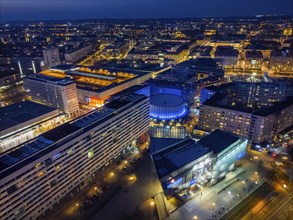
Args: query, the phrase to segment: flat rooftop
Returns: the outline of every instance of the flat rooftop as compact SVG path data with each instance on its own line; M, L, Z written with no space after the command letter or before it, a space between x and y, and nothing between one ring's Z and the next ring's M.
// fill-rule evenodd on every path
M184 99L179 96L171 94L155 94L150 97L150 104L156 106L168 108L166 107L174 107L179 106L184 104Z
M96 68L92 67L74 66L70 69L67 65L66 68L53 68L51 69L42 71L39 75L43 75L45 80L46 77L53 78L57 81L61 79L69 79L76 83L77 88L97 92L102 92L112 88L116 86L130 81L134 79L145 75L150 73L152 71L146 70L139 70L131 68L127 69L126 68L104 67ZM66 69L68 70L62 70Z
M153 158L157 171L159 178L161 178L186 165L206 154L211 151L209 148L206 148L200 145L193 140L189 138L187 138L167 148L166 149L153 154Z
M184 139L174 138L157 138L151 137L150 140L150 154L154 154L162 150L171 146L172 145L182 141Z
M215 131L208 135L200 139L197 143L202 146L211 149L214 153L218 154L219 153L234 143L240 139L240 138L230 133L219 130L215 130Z
M234 143L240 139L234 135L220 130L217 130L204 137L197 142L192 139L188 138L182 140L178 139L169 139L151 138L151 149L152 155L159 178L162 178L168 175L186 165L210 152L217 154L224 150Z
M65 85L69 85L73 83L74 83L73 80L66 78L65 77L65 76L58 78L54 77L54 76L39 74L33 74L26 77L29 79L31 79L39 81L48 83L52 83L65 86Z
M56 109L51 107L46 106L35 102L27 101L23 101L25 102L20 102L4 107L0 108L0 131L5 130L9 128L20 124L33 119L41 116L48 113L56 111Z

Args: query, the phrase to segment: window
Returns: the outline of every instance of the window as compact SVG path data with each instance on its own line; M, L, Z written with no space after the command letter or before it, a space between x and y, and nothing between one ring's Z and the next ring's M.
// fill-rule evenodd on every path
M45 160L45 165L48 166L53 163L52 159L51 158L47 158L49 159Z
M7 189L7 191L8 195L9 195L17 191L18 189L16 185L15 184L11 186Z
M50 182L50 186L51 188L55 187L58 183L57 180L54 180Z

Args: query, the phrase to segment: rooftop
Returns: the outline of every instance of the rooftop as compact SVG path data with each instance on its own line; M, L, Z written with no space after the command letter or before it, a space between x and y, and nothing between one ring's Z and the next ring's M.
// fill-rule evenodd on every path
M44 82L57 84L60 85L64 85L62 86L68 85L74 83L73 80L65 78L58 78L46 75L40 74L32 74L34 75L30 75L25 78L30 79L31 79Z
M183 98L180 97L180 96L169 94L155 94L157 95L153 95L150 97L150 101L151 105L153 105L163 107L173 107L182 105L184 102Z
M159 178L161 178L165 176L195 160L199 158L209 152L210 152L210 149L201 146L194 141L194 140L188 138L174 144L167 148L166 149L154 154L153 157L154 162L156 167Z
M230 133L222 131L217 129L218 130L216 130L210 134L200 139L198 142L199 145L206 147L213 151L216 154L220 153L222 151L234 143L240 138Z
M0 131L1 131L14 126L25 122L51 112L56 111L56 109L51 107L49 107L44 105L29 101L23 101L25 102L20 102L4 107L0 108Z
M282 86L282 84L268 83L260 82L262 83L252 83L240 82L234 83L236 82L232 83L229 83L218 86L212 86L204 88L207 89L212 90L216 92L212 97L206 100L203 104L205 106L211 106L219 108L228 109L245 113L247 113L260 116L267 116L271 114L274 114L286 108L291 105L293 105L293 97L291 96L285 97L284 95L284 100L279 102L274 102L270 103L270 105L266 107L249 107L241 103L238 103L234 105L234 106L229 103L229 104L226 103L225 98L228 94L228 89L233 87L234 86L238 86L235 88L238 89L237 87L246 86L261 86L265 88L273 87L273 88Z
M171 146L172 145L182 141L182 139L176 138L157 138L151 137L150 142L150 153L153 154L158 152L162 150Z

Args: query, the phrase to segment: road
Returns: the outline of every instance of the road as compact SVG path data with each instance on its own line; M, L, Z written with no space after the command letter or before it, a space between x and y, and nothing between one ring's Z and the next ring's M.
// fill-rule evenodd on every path
M261 218L255 218L253 219L264 220L283 220L292 219L293 217L293 192L289 193L286 198L276 204L273 209L266 213L266 215Z
M269 193L273 191L273 187L269 184L267 183L265 183L260 187L253 193L245 199L238 205L234 208L227 214L220 219L227 220L231 220L240 219L246 215L258 202L266 197Z

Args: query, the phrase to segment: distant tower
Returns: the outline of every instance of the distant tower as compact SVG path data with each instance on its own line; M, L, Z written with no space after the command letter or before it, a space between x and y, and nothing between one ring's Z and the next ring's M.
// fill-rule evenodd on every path
M49 48L51 49L47 49L43 50L44 61L47 68L48 68L61 64L59 52L58 48Z

